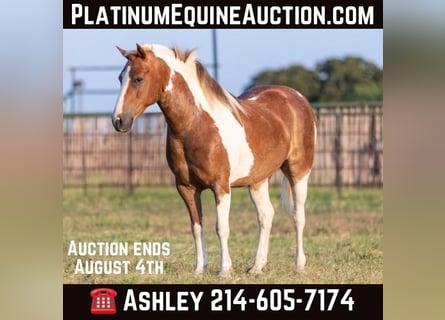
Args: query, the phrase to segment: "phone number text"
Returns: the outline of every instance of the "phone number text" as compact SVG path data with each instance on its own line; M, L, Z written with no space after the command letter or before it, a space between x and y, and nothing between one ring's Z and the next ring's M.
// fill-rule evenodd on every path
M336 288L325 288L321 289L305 288L303 296L295 292L295 289L290 288L280 289L261 289L256 296L247 296L244 289L240 289L236 291L229 289L213 289L211 292L211 311L228 311L237 310L244 311L248 308L253 308L259 311L292 311L296 310L313 311L332 311L336 308L344 308L348 311L353 311L354 301L352 294L352 289L341 290Z

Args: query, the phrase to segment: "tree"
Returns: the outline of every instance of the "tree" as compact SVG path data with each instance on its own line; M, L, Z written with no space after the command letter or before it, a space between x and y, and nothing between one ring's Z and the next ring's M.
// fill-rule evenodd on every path
M275 84L283 84L294 88L304 95L312 102L353 101L361 101L382 100L382 89L383 71L374 64L359 57L346 57L342 59L331 59L318 63L315 70L309 70L300 65L296 65L275 71L271 70L267 70L260 73L254 77L248 87L256 85Z
M316 69L319 75L321 84L321 88L318 101L322 102L335 101L351 101L382 100L382 85L383 71L372 63L368 62L361 58L357 57L347 57L343 59L329 59L317 65Z
M269 70L264 71L255 76L249 85L248 88L258 85L280 84L289 86L297 90L304 95L310 100L316 99L320 90L320 82L318 78L318 74L315 72L307 69L300 65L295 65L287 68L275 71Z

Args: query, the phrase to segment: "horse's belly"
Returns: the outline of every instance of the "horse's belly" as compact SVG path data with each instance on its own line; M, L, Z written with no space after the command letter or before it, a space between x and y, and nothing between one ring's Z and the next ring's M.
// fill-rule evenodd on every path
M252 168L254 163L253 154L250 148L245 140L237 145L227 146L228 152L231 152L231 156L229 156L230 173L229 182L231 184L236 181L243 178L250 176ZM236 149L234 148L239 147Z

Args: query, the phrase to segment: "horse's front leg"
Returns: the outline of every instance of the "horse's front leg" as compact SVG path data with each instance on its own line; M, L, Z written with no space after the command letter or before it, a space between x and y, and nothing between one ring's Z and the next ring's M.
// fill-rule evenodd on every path
M221 193L215 192L216 208L217 212L216 231L219 239L220 245L220 268L218 276L221 277L226 277L230 276L230 272L232 264L229 252L228 245L228 240L230 231L229 224L229 218L231 198L230 187L228 193Z
M191 229L195 244L196 254L196 264L194 272L196 274L203 274L208 263L205 248L204 229L202 223L201 193L194 188L189 186L177 185L177 189L179 193L183 199L186 205L189 212L191 224Z

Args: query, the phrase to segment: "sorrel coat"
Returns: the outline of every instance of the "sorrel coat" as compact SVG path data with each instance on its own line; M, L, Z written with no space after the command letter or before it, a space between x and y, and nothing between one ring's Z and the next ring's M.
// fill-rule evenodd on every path
M268 178L280 168L290 184L293 202L291 208L297 234L296 271L303 271L306 260L303 248L303 231L305 223L304 205L306 200L308 179L313 163L316 134L315 118L310 104L298 91L285 86L262 86L253 88L236 98L218 84L197 59L195 50L182 52L175 48L171 49L160 45L137 45L137 49L128 51L118 48L127 61L120 75L121 89L112 118L113 125L117 131L124 132L130 130L136 118L142 114L147 107L157 102L163 113L168 124L166 156L169 166L175 176L177 190L183 199L189 212L196 251L196 274L204 273L207 262L202 221L201 191L210 188L215 196L217 216L216 230L220 243L221 254L219 276L229 276L232 263L228 247L231 187L248 187L251 198L256 208L260 231L257 251L253 267L248 271L259 274L267 261L269 238L274 211L268 192Z

